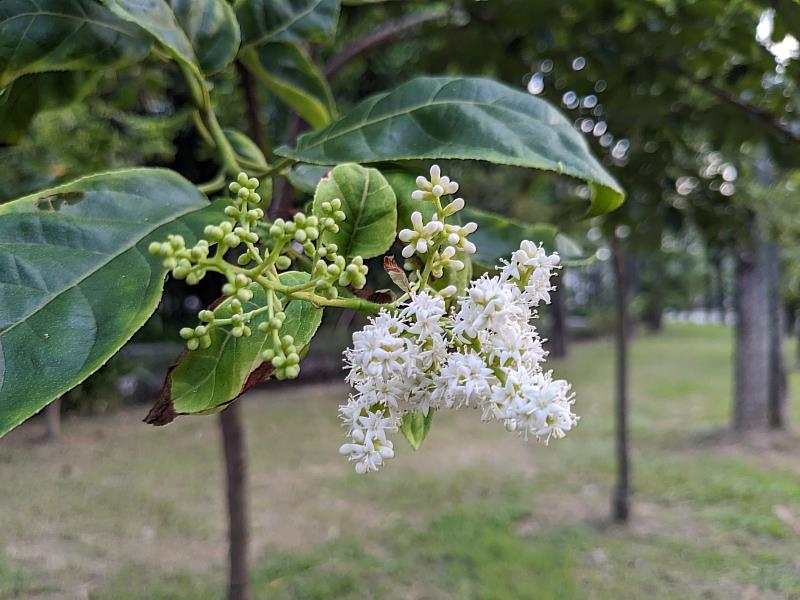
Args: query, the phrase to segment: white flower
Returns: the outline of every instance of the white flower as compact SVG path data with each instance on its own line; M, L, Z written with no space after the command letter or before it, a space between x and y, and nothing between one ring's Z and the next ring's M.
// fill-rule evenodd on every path
M353 345L344 352L348 380L355 391L338 411L351 439L339 449L353 463L358 474L376 471L395 453L388 435L399 430L403 415L418 411L427 416L434 409L469 407L480 408L483 420L500 420L508 430L546 442L563 437L579 420L572 410L574 396L567 381L555 380L541 369L546 355L540 336L531 321L537 317L535 308L540 301L549 302L553 272L560 267L558 254L548 255L541 244L525 241L500 268L500 276L485 275L471 282L461 298L454 298L458 290L452 283L437 292L428 278L441 279L446 269L462 270L466 265L456 252L475 253L475 245L466 238L478 227L472 222L464 226L445 224L444 220L465 206L460 197L443 207L440 196L456 192L458 187L433 166L430 180L420 176L415 200L436 200L437 214L426 224L418 211L411 215L412 228L399 233L405 259L417 255L405 268L417 272L410 289L405 289L411 297L394 313L383 311L371 318L365 327L353 335Z
M467 236L477 230L477 224L472 221L463 226L453 225L445 225L445 231L447 234L447 242L458 250L464 251L468 254L473 254L477 251L475 244L468 240Z
M368 410L370 404L367 400L366 396L362 394L355 396L351 394L348 398L347 404L339 405L339 414L345 425L351 430L355 428L358 424L358 419L362 412Z
M518 289L513 285L503 282L497 277L489 277L485 275L472 282L461 302L453 332L458 336L466 335L474 339L481 330L488 329L496 331L504 326L509 320L525 318L528 308L520 301Z
M401 336L405 329L405 324L398 318L384 311L377 316L370 319L370 323L360 331L353 334L353 347L346 350L345 355L346 361L351 370L346 379L352 383L364 378L379 377L386 379L393 375L406 373L408 369L408 346L407 339Z
M349 461L355 462L355 469L358 474L363 474L373 471L378 471L385 460L394 457L393 445L391 441L387 441L383 443L377 440L366 438L360 443L355 442L342 444L339 450L340 454L347 456Z
M440 252L437 252L433 259L433 265L431 271L432 276L436 278L440 278L443 276L445 268L451 268L455 271L460 271L464 269L465 265L463 261L454 258L457 249L453 246L448 246Z
M482 349L489 357L490 363L503 367L511 365L516 365L530 373L538 372L540 362L544 360L546 353L535 327L526 322L508 321L505 326L484 336L479 336Z
M362 414L357 417L357 421L359 426L365 433L366 438L379 441L383 444L387 442L386 431L393 432L398 430L397 417L394 415L387 415L383 410L377 411L366 410L366 414Z
M541 244L537 245L527 240L521 243L520 248L512 254L511 261L506 262L501 272L501 279L514 281L523 287L526 300L535 305L541 301L550 302L549 292L554 289L550 281L554 271L559 268L560 257L555 253L548 255Z
M417 177L416 182L418 189L412 193L411 197L415 200L432 200L446 194L453 194L457 192L459 187L455 181L451 181L448 176L442 176L438 165L433 165L430 170L430 180L421 176Z
M437 219L435 214L433 219L427 223L423 223L422 214L418 211L414 211L411 216L411 221L413 229L404 229L399 232L398 237L401 241L407 244L402 251L403 258L409 258L415 254L425 254L435 244L434 239L444 229L444 224Z
M426 291L424 291L415 295L400 312L400 317L410 322L407 328L408 332L419 337L423 340L435 334L441 334L443 330L439 321L446 314L444 299L438 295L433 295Z
M441 369L434 383L433 397L435 403L442 404L448 408L479 405L490 396L492 384L495 380L493 371L487 366L482 358L477 353L469 351L463 354L458 352L449 354L446 363Z
M508 398L502 405L498 405L509 430L518 432L527 439L530 434L548 444L551 437L562 438L577 423L578 417L572 413L571 406L574 401L574 395L570 393L570 385L564 380L552 380L552 375L539 373L531 377L525 377L517 384L518 393Z

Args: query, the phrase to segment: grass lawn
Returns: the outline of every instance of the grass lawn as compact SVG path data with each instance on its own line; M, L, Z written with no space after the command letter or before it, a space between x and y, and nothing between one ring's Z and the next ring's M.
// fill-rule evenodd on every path
M459 598L720 598L800 598L800 443L794 438L736 440L724 433L730 410L730 328L674 325L658 336L641 336L633 346L631 409L635 492L632 524L624 528L607 522L613 473L611 344L605 340L574 346L569 360L551 363L557 374L571 380L578 395L579 429L548 447L521 441L497 424L482 424L474 411L436 415L431 435L416 454L399 438L397 457L380 474L358 477L336 451L343 436L336 417L336 404L347 392L341 384L256 392L244 399L248 438L254 556L253 581L256 598ZM46 446L33 441L39 426L33 422L0 441L0 598L213 598L222 595L226 547L221 467L215 418L182 418L168 428L151 428L139 422L145 410L125 411L109 417L67 420L63 440ZM790 383L794 430L800 426L800 376L793 372Z

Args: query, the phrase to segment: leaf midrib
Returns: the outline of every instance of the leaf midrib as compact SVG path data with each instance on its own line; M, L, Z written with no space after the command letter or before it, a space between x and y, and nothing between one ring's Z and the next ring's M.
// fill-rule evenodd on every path
M323 0L315 0L317 1L311 4L306 10L302 11L288 21L282 26L265 33L255 41L251 42L247 45L257 45L263 43L271 37L285 31L294 24L304 17L308 15L321 4Z
M394 112L372 119L366 119L347 129L320 138L316 141L304 146L298 145L293 152L300 152L315 149L330 141L361 130L365 127L401 116L407 115L430 106L467 105L482 107L494 107L500 102L509 98L513 98L513 94L505 94L490 102L479 102L459 100L430 101L408 107L400 111ZM565 130L570 129L569 123L549 123L526 112L509 106L498 107L514 114L524 115L528 118L554 129L559 128ZM583 178L586 176L575 174L573 169L565 168L561 163L557 163L551 159L543 157L549 163L559 165L559 172ZM618 184L597 179L597 184L619 191ZM454 153L452 154L438 154L439 158L470 158L462 153ZM516 163L512 161L506 161L506 164L519 164L526 167L525 163ZM290 157L293 149L288 149L288 154ZM444 87L443 85L436 93L438 94ZM455 79L447 83L461 80ZM305 158L301 160L311 161ZM374 104L370 110L374 108Z
M352 234L349 239L345 254L345 257L350 257L350 255L355 238L360 225L361 219L368 194L370 178L370 169L365 169L364 189L363 190L355 220L354 221Z

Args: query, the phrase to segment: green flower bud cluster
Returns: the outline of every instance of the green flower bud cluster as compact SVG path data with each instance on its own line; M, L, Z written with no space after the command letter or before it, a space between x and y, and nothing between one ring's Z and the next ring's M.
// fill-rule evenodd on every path
M276 341L274 348L270 348L263 351L262 356L265 361L269 361L273 367L276 378L280 380L296 378L299 374L300 370L299 364L300 360L299 352L294 343L294 338L290 335L279 336L275 335Z
M210 247L208 241L204 239L199 240L196 245L191 248L187 248L185 240L181 235L169 235L166 242L152 242L148 249L150 253L163 258L162 264L166 269L170 270L176 279L185 280L191 285L196 285L205 276L207 269L202 266L201 262L208 256Z
M299 211L286 219L279 218L271 223L264 223L264 211L257 206L262 200L257 192L259 181L242 173L229 186L233 201L224 209L224 218L219 223L206 226L202 238L191 248L180 235L170 235L164 242L152 242L150 252L162 258L164 266L177 278L196 285L209 271L222 274L225 279L222 289L223 301L198 313L199 325L181 329L180 334L189 350L210 348L214 340L214 330L222 329L235 338L256 335L263 337L270 347L262 352L262 359L270 363L277 379L297 378L301 351L284 326L286 304L295 298L319 305L348 306L351 299L339 297L340 288L350 287L360 289L365 286L368 269L360 255L348 260L338 253L337 245L322 238L337 233L346 216L340 198L323 202L312 216ZM309 278L283 277L281 272L309 264L305 257L310 259ZM357 306L361 299L352 298L353 305Z

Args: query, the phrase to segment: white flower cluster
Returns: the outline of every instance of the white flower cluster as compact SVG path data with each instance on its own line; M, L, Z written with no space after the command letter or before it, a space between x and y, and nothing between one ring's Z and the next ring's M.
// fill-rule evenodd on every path
M418 274L427 281L427 277L440 278L448 267L457 272L465 268L464 262L457 257L457 253L473 254L476 250L475 245L466 237L477 229L477 224L470 222L464 225L445 223L445 219L454 215L465 206L464 198L456 198L446 205L442 204L442 196L456 193L459 188L458 183L442 175L438 165L433 165L430 170L430 180L420 176L415 180L419 189L412 193L411 198L418 201L432 201L437 211L428 223L423 223L423 214L419 211L414 211L410 217L412 229L401 229L397 237L404 245L402 255L407 261L405 268L410 271L417 267L417 261L408 260L415 256L426 263L427 269ZM440 292L444 297L452 296L458 290L453 286L447 286Z
M353 345L345 351L347 379L355 391L339 410L351 440L339 449L353 463L358 474L379 470L384 461L394 456L393 445L387 434L397 432L405 415L419 410L426 415L433 409L469 407L480 409L483 421L500 420L508 430L546 442L564 436L579 420L572 410L574 395L567 381L553 379L551 372L544 372L541 366L546 355L537 331L531 322L541 301L549 302L550 280L560 261L557 254L547 255L541 246L525 240L493 277L485 275L473 281L448 312L443 295L432 289L417 289L395 314L384 310L353 336ZM430 194L438 202L440 188L456 189L458 185L440 176L437 167L432 181L418 181L422 194ZM412 243L416 253L420 248L410 235L401 236L401 241Z

